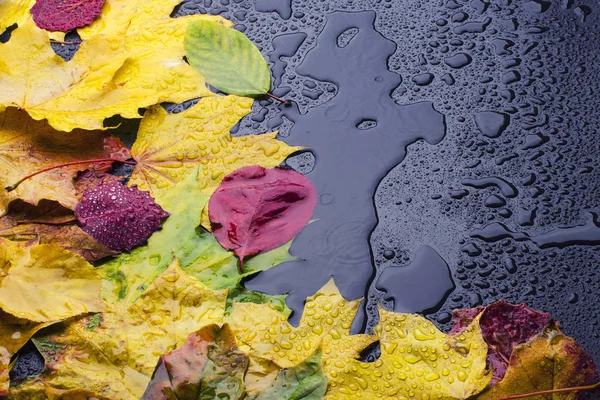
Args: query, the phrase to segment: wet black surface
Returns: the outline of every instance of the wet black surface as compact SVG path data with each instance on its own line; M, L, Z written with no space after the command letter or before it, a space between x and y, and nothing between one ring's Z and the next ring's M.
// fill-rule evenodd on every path
M598 360L600 356L599 335L598 225L591 213L599 209L598 180L598 13L592 1L394 1L292 1L291 10L283 2L215 1L184 3L178 13L206 12L232 19L268 56L275 75L274 93L295 101L290 109L266 100L256 104L254 113L241 123L237 134L279 129L283 140L312 148L312 153L287 162L307 174L318 187L321 199L316 216L320 219L303 231L293 244L292 252L307 261L281 265L247 283L248 287L273 293L292 292L289 304L298 311L303 298L318 289L331 274L347 297L357 298L368 289L365 323L370 327L377 323L376 303L407 312L423 312L442 328L449 328L451 310L504 299L547 311Z
M245 283L249 288L270 293L292 292L288 299L298 322L304 298L316 292L332 275L346 298L367 297L353 330L369 329L377 323L377 303L404 312L421 312L445 329L449 329L451 309L486 304L502 299L548 312L600 362L600 281L599 276L600 224L595 217L600 208L599 100L600 10L593 1L454 0L432 1L392 0L255 0L195 0L182 3L173 16L195 13L221 14L254 41L269 60L274 76L274 94L293 101L291 108L265 99L255 103L254 111L235 130L236 136L279 129L281 140L311 149L288 160L286 164L308 175L320 192L315 221L293 241L292 254L304 260L282 264Z

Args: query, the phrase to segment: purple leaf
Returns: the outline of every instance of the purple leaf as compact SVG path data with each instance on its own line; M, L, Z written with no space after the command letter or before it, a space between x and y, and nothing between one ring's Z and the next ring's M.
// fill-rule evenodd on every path
M514 305L502 300L485 307L479 307L471 309L453 310L453 325L451 333L455 334L461 332L475 318L481 313L480 325L482 330L482 335L488 346L488 360L493 370L493 375L490 385L494 385L504 377L513 349L517 346L530 340L545 329L551 323L548 313L542 313L529 309L525 304Z
M212 228L216 238L223 247L234 252L240 260L239 266L241 272L244 258L279 247L290 240L309 222L316 204L316 190L308 178L294 171L280 168L266 169L260 166L246 166L227 175L209 201L209 215Z
M106 0L37 0L35 5L31 9L31 14L36 25L41 28L51 31L59 31L66 32L78 27L82 27L91 24L96 17L102 12L101 8Z
M84 192L81 202L76 206L75 213L82 229L108 248L117 251L128 251L146 241L152 233L159 229L163 220L170 215L154 202L148 192L140 191L136 185L128 187L118 182L112 182L106 183L102 182L97 186Z

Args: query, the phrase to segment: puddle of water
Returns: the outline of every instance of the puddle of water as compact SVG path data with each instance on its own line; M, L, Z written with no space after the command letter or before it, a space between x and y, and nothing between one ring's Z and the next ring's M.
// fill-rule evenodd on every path
M314 293L333 276L342 294L350 300L363 297L373 271L368 238L377 221L372 197L381 178L404 158L406 146L420 139L432 144L439 143L445 135L444 117L428 101L399 106L391 97L391 93L401 82L400 76L388 70L387 59L396 49L396 45L374 29L375 12L350 13L334 12L326 16L326 23L313 48L308 51L296 72L315 80L331 82L337 87L337 94L332 100L303 114L296 108L283 109L282 114L295 124L288 135L282 139L290 144L306 146L315 156L315 167L308 176L317 188L320 200L314 214L316 221L305 228L295 239L291 248L291 254L300 259L277 266L247 282L247 288L273 294L290 293L288 304L296 312L292 320L299 321L305 298ZM340 37L346 38L349 30L354 30L352 38L340 44Z

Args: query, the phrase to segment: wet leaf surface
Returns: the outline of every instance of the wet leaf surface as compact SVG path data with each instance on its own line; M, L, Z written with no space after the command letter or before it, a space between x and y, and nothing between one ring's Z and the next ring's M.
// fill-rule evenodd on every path
M129 184L137 184L140 189L149 191L155 198L172 188L174 184L185 178L195 167L199 167L198 183L204 194L211 196L226 175L240 168L251 165L259 165L266 168L278 166L286 157L298 149L275 139L276 133L238 137L232 136L229 131L241 118L251 111L252 99L233 96L203 98L195 105L181 113L170 115L161 107L153 107L146 112L140 126L137 139L132 148L132 154L137 163Z
M202 212L208 200L198 185L198 168L156 200L171 215L164 223L161 230L150 237L147 245L138 247L128 254L123 254L104 265L100 272L106 280L103 291L104 298L131 304L169 265L174 254L179 259L182 267L185 271L213 289L222 289L236 286L243 277L270 268L279 263L292 258L288 252L288 245L256 257L248 262L245 274L239 274L236 265L237 261L232 253L227 251L220 246L213 235L203 230L199 225Z
M67 393L85 388L92 396L114 399L139 399L144 392L160 356L184 344L189 333L222 320L227 295L226 291L212 291L179 268L178 260L174 260L169 267L149 286L133 304L114 304L110 310L102 314L102 323L93 320L97 317L85 317L71 322L37 337L34 342L46 360L46 368L42 374L15 387L13 391L15 398L41 398L48 393Z
M7 396L9 393L9 365L11 361L11 357L26 344L33 335L50 323L36 323L23 319L17 318L12 315L0 310L0 396Z
M103 129L103 120L117 114L127 118L140 118L139 109L166 101L179 102L198 97L215 96L206 88L204 78L184 61L183 36L188 22L199 20L216 20L229 24L219 17L205 16L194 16L173 19L168 16L176 4L171 0L156 2L110 0L106 6L112 18L111 22L99 17L91 26L80 31L83 42L71 60L67 62L55 54L50 45L48 33L35 26L27 7L15 2L10 2L10 8L4 11L9 19L6 24L21 22L18 29L13 32L9 41L2 46L4 56L0 70L0 84L4 89L0 95L0 111L9 106L23 108L36 120L46 118L55 129L70 131L76 128L91 129Z
M129 251L145 242L154 232L160 229L162 221L169 216L152 198L147 192L141 191L136 186L128 187L119 182L101 183L93 189L89 189L84 192L81 200L75 208L75 214L82 229L84 231L112 250L117 251Z
M117 139L108 133L97 131L76 131L70 134L55 130L44 121L35 121L23 111L11 108L0 114L0 185L0 215L6 214L10 201L17 199L36 205L41 199L54 200L68 208L74 208L80 198L73 180L79 172L88 169L99 171L106 171L112 166L110 162L71 165L42 173L23 182L14 191L8 192L3 187L15 184L18 180L31 173L61 164L71 162L110 158L123 161L130 158L129 150Z
M486 307L478 307L473 309L453 310L453 326L452 333L457 334L467 327L477 316L481 315L479 321L484 339L488 346L488 361L493 369L492 386L504 377L512 353L516 346L527 342L540 333L550 324L549 314L533 311L523 304L513 305L504 301L498 301Z
M557 328L550 328L526 343L516 346L511 356L506 374L502 380L494 386L480 394L476 399L487 400L494 400L510 396L548 390L581 386L593 384L599 381L597 368L592 358L571 338L564 335ZM597 398L599 391L593 393L587 392L569 392L528 397L535 400L544 398L561 399L572 399Z
M0 238L0 308L16 317L35 322L47 322L56 321L91 312L104 311L105 304L100 297L101 281L100 274L83 258L66 250L59 246L47 244L27 246Z
M186 29L184 43L187 59L191 65L204 76L209 84L226 93L244 96L254 96L264 94L270 90L270 70L263 56L255 46L243 33L225 26L217 22L209 21L195 21L190 23Z
M325 377L321 363L321 352L320 349L299 364L292 368L282 370L276 380L270 385L264 389L254 397L249 397L254 400L273 400L282 399L297 400L301 399L312 400L318 400L323 398L327 389L327 378Z
M222 183L211 198L208 206L211 225L216 238L223 247L234 252L239 259L241 271L245 258L279 247L293 238L310 221L317 201L315 189L310 180L295 171L277 168L267 169L257 166L250 166L235 171L223 178Z
M105 0L37 0L35 4L31 9L31 14L37 26L50 31L59 31L66 32L78 27L82 27L90 24L102 11Z
M240 399L244 393L243 377L248 366L248 356L236 348L235 338L228 325L224 324L221 328L217 325L207 326L189 336L184 344L168 354L161 356L150 383L141 399L146 400L179 399L210 399L225 398L233 400Z

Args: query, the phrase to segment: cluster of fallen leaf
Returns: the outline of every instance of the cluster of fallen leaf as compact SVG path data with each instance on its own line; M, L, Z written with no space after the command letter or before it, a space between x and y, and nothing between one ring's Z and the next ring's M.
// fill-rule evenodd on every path
M446 335L421 316L380 311L380 321L373 335L349 335L358 302L344 300L332 281L307 300L300 326L289 325L285 296L272 296L243 289L241 279L291 259L286 243L309 221L317 198L309 181L293 171L275 168L296 149L277 140L274 133L234 138L228 131L251 109L253 96L267 93L270 83L268 67L257 49L225 19L207 16L169 17L179 0L24 0L0 2L0 32L16 24L7 43L0 43L0 186L11 190L0 190L0 395L13 399L356 399L495 399L570 388L550 396L561 400L591 395L599 376L594 361L545 314L502 302L474 309L455 311L453 331ZM45 360L43 373L11 383L9 373L21 348L31 340ZM104 128L104 120L115 115L142 119L135 143L130 150ZM50 42L65 40L62 32L77 27L82 44L69 62L54 54ZM120 182L123 178L108 174L114 162L136 164L127 187ZM178 114L168 114L159 103L178 102L200 97L199 103ZM379 344L381 354L375 362L362 361L361 353ZM206 82L223 91L239 95L218 95L207 89ZM225 59L227 68L214 67Z

